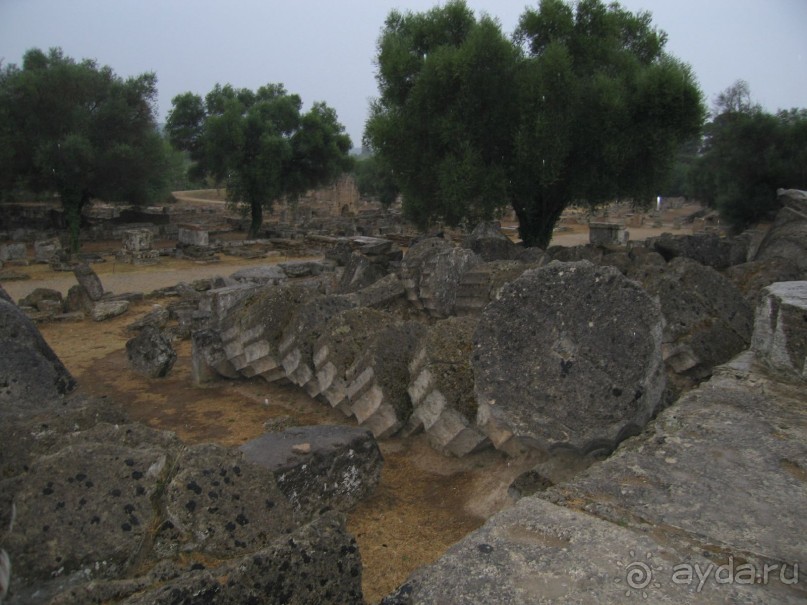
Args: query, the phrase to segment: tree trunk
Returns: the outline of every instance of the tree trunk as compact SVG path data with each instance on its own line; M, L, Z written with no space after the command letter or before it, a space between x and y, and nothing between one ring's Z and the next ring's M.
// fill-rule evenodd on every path
M71 254L77 253L80 247L80 243L79 239L80 233L81 213L84 206L89 200L89 195L85 194L76 195L61 193L62 203L65 213L69 237L69 250Z
M538 247L544 249L548 247L552 238L554 228L567 204L559 199L551 199L549 195L539 193L532 199L522 203L513 201L512 205L519 222L519 235L525 247Z
M250 204L251 216L251 220L249 232L249 237L254 239L259 236L261 230L263 219L262 206L260 202L252 201Z

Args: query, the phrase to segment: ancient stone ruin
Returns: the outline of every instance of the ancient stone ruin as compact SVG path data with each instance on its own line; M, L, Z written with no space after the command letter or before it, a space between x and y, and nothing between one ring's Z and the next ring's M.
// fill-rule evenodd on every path
M804 583L788 581L803 556L807 523L799 505L807 499L807 412L804 403L807 284L799 229L807 209L800 193L782 192L786 204L769 232L728 238L706 233L617 245L612 240L544 251L519 250L492 224L481 226L459 245L448 236L409 242L364 235L316 236L321 258L273 263L150 293L160 303L128 326L130 364L155 381L172 369L178 340L192 343L192 381L198 385L249 378L294 385L320 404L344 414L344 426L290 426L268 431L238 448L181 442L176 435L130 421L115 403L74 393L75 382L20 307L4 297L0 304L0 527L14 526L0 536L13 566L9 603L84 602L137 603L362 603L360 556L343 514L375 491L383 464L379 440L424 434L424 441L446 457L473 456L484 450L530 465L509 491L514 503L409 578L383 604L580 602L621 603L633 596L661 602L803 602ZM27 314L64 311L67 304L98 318L129 299L109 294L89 265L77 265L73 294L34 291L24 300ZM786 569L776 582L690 583L672 581L670 569L708 565ZM216 248L191 228L180 248L204 261ZM628 572L642 563L655 579L639 587Z

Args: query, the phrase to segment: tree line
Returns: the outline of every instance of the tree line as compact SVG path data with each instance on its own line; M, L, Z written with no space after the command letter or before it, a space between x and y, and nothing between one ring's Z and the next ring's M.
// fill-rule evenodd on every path
M747 86L740 82L719 97L708 122L704 99L690 67L665 51L667 35L653 24L649 12L634 13L600 0L541 0L536 8L526 8L513 35L506 36L493 16L476 17L463 0L453 0L423 13L391 11L383 25L376 50L378 97L371 104L362 142L370 154L355 161L349 154L352 144L334 109L319 101L304 113L302 99L275 82L253 90L218 84L203 97L191 91L173 98L164 133L156 124L156 75L148 73L125 80L92 60L75 61L56 49L27 51L20 67L12 64L0 68L0 193L5 199L24 192L57 194L63 203L73 249L77 249L81 211L92 198L140 203L164 199L173 183L204 180L226 188L229 201L249 212L251 234L259 232L264 211L280 198L292 199L351 170L362 192L388 204L401 196L405 216L424 230L438 223L454 226L495 218L510 207L518 217L520 237L527 246L547 246L562 211L571 204L596 205L618 199L643 203L661 194L682 193L712 204L738 228L763 217L774 205L777 186L806 188L807 111L790 109L771 116L750 102Z

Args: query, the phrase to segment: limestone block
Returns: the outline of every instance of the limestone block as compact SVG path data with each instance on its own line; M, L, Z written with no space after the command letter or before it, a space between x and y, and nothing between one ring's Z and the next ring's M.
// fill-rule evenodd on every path
M373 493L380 478L383 459L377 444L370 431L355 427L332 425L318 426L292 427L284 431L267 433L244 444L240 449L244 453L246 460L269 470L275 477L278 487L286 496L295 512L306 518L312 517L326 507L345 512Z
M414 320L387 326L378 332L346 374L348 380L347 391L351 411L361 426L370 429L376 438L385 438L393 435L406 425L412 413L412 403L407 390L409 382L409 367L417 345L427 328Z
M807 379L807 281L791 281L772 284L763 290L763 298L757 309L751 346L758 356L773 368L802 379Z
M386 326L394 324L396 320L391 314L360 307L339 313L329 320L315 344L313 351L313 361L315 369L316 389L331 406L340 409L348 415L352 415L347 396L347 371L354 363L370 340Z
M126 300L102 300L93 304L90 314L93 320L100 322L123 314L128 310L130 303Z
M206 247L209 245L209 234L207 229L197 225L183 225L178 227L178 243L189 246Z
M35 261L39 263L48 263L62 252L62 246L60 240L57 238L51 238L44 240L38 240L34 242Z
M629 240L625 230L621 225L613 223L601 223L593 222L589 224L589 242L593 245L601 245L624 244Z
M456 301L459 285L465 273L482 263L481 258L472 251L460 248L451 248L432 255L424 261L421 271L420 285L418 296L423 306L433 317L446 317L454 314Z
M420 299L421 276L423 265L430 257L437 253L451 248L451 244L441 238L426 238L412 245L408 250L402 261L401 272L408 299L418 310L424 308Z
M102 297L104 293L104 289L100 279L93 269L87 263L80 263L73 268L73 272L80 286L85 290L92 301L99 301Z
M443 453L462 456L490 445L486 436L476 425L477 406L474 391L474 381L471 357L473 350L473 335L478 319L471 317L442 319L424 334L409 365L410 379L408 390L413 406L412 418L409 422L410 427L419 424L424 428L432 447Z
M126 342L126 350L130 365L136 370L151 378L165 377L175 363L177 356L169 339L161 333L159 329L152 325L146 325L139 334Z
M497 221L479 223L463 242L463 246L475 253L486 262L513 259L519 248L501 231L501 224Z
M355 307L356 303L351 297L340 295L315 296L299 306L286 327L278 345L278 351L287 378L299 386L305 387L312 397L320 394L313 357L316 343L331 318L342 312Z
M151 250L153 243L153 232L149 229L131 229L123 232L122 236L123 249L128 252L139 252Z

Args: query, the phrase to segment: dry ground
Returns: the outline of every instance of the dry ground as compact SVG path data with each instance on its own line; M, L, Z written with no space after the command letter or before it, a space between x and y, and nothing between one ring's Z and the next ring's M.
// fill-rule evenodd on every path
M265 432L264 424L272 419L299 424L355 423L314 400L299 388L267 383L260 379L230 381L224 379L206 387L194 387L190 378L190 342L177 343L178 359L170 375L162 379L147 379L128 368L124 346L131 335L125 327L151 309L152 300L134 305L126 315L105 322L55 323L41 325L43 335L76 378L83 392L106 396L121 403L132 418L155 428L172 430L188 443L211 441L230 446L237 446ZM449 546L482 524L491 514L510 504L506 488L517 475L531 467L534 460L510 460L492 450L458 460L435 453L422 435L408 439L390 439L379 443L385 459L380 485L373 496L356 507L349 515L348 525L359 544L364 565L363 584L366 600L372 604L390 592L418 567L436 560ZM200 264L193 261L163 258L158 265L139 267L117 263L110 261L93 265L108 290L115 292L145 292L204 277L229 274L246 266L280 262L284 258L246 260L225 256L220 264ZM38 287L58 288L64 295L75 282L72 273L53 273L45 264L13 268L31 276L31 280L7 282L2 285L16 301ZM573 245L587 241L587 227L581 226L557 236L552 244ZM114 242L87 244L82 250L109 254L120 245ZM646 229L632 235L632 240L661 233L664 229Z
M123 316L103 322L48 323L40 326L43 335L76 378L81 392L104 396L121 403L130 417L155 428L171 430L188 443L211 441L235 447L265 432L264 424L274 418L291 425L356 423L312 399L302 390L290 385L269 384L261 379L231 381L223 379L207 387L193 387L190 375L190 342L177 342L178 359L170 374L164 379L147 379L128 368L124 346L131 335L125 327L150 310L152 304L169 299L139 302ZM512 463L494 450L460 460L443 457L430 448L422 435L411 439L390 439L380 443L385 460L381 481L374 495L350 513L347 525L358 541L364 564L363 585L367 602L374 603L405 580L418 567L436 560L449 546L483 523L488 516L510 502L505 493L510 482L531 465L527 462ZM93 265L107 289L114 291L146 291L205 276L227 274L244 266L267 262L236 260L214 265L202 265L171 259L149 267L112 266L111 262ZM39 285L65 291L76 282L71 273L53 273L42 264L19 268L32 275L33 280L2 284L16 301Z

